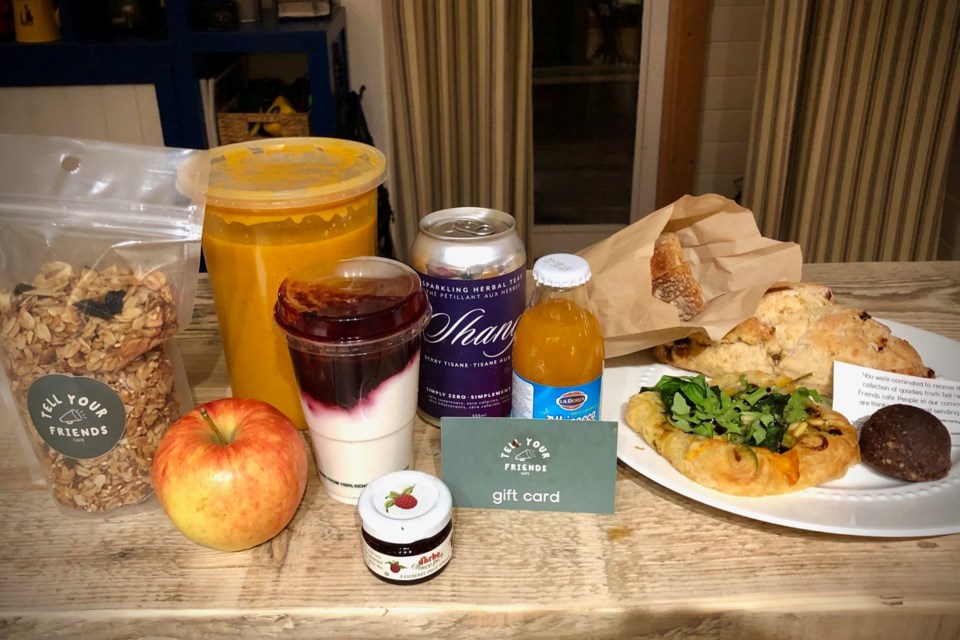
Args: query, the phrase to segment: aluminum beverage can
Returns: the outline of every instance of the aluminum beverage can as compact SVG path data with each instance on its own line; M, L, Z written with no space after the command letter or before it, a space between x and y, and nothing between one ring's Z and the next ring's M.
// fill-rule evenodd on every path
M516 231L514 218L503 211L474 207L458 207L430 213L420 221L418 234L411 248L410 265L418 272L432 308L432 319L422 335L418 403L418 414L427 422L438 426L442 417L506 417L510 415L512 391L512 347L517 324L525 306L526 255L522 241Z

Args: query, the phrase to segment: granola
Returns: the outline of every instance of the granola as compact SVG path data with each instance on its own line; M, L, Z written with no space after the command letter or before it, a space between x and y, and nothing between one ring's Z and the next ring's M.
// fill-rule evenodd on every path
M37 454L46 471L55 498L61 505L83 512L104 512L143 501L153 493L149 468L164 429L180 416L180 406L174 387L174 366L164 352L164 343L178 331L174 293L164 274L156 270L139 273L127 267L112 266L99 270L78 267L62 262L47 262L30 283L22 283L7 291L0 290L0 358L12 386L13 396ZM123 432L115 446L103 454L86 460L67 456L49 445L33 427L27 396L34 381L48 374L66 374L97 379L108 386L120 397L124 410Z

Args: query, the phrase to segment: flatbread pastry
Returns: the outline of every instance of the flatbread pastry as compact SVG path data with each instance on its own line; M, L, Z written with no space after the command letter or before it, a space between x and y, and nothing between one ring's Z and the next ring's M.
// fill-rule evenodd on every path
M817 402L819 395L782 380L776 381L758 372L723 376L708 383L703 376L664 377L653 390L644 389L630 398L625 417L626 423L682 474L702 485L729 494L752 497L778 495L800 490L842 477L860 458L856 429L840 414ZM779 427L765 416L779 413L781 421ZM697 424L697 414L710 419ZM670 409L663 401L666 394Z
M933 370L926 366L913 346L906 341L893 335L887 326L875 320L865 311L837 304L830 289L820 284L796 283L772 290L764 294L753 317L747 318L716 342L699 332L686 338L654 347L652 354L656 361L709 376L717 376L736 371L761 371L772 377L784 376L792 380L806 375L802 384L828 396L833 396L833 363L837 361L900 374L931 378L935 376Z

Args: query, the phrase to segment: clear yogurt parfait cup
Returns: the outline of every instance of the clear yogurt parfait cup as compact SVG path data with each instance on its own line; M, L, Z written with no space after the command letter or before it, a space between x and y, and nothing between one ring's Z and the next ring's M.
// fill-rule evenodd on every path
M328 495L341 502L355 505L364 487L376 477L411 467L413 460L413 428L417 404L421 334L430 317L430 306L417 273L402 263L380 257L359 257L339 261L331 269L295 274L282 282L273 314L287 341L320 478Z

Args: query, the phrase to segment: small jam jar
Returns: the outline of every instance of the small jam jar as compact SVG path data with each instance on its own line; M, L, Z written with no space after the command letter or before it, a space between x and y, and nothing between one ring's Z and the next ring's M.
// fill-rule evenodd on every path
M358 512L361 524L361 544L364 561L369 570L380 579L392 584L417 584L432 578L442 571L452 557L452 498L448 487L439 479L429 474L410 469L387 474L372 481L363 489L358 502Z

